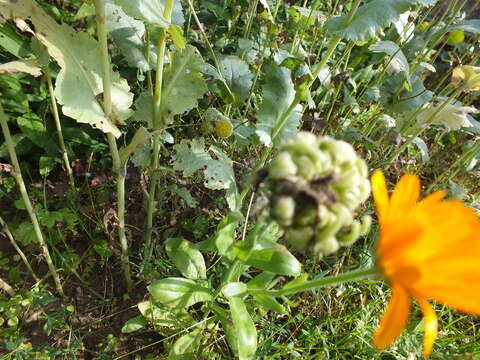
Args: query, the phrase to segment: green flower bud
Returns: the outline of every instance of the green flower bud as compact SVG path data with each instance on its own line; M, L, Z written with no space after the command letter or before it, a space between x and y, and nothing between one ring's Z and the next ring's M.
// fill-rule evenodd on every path
M272 217L282 226L290 226L292 223L293 217L295 213L295 202L293 198L286 196L282 196L276 200L272 208Z
M297 173L298 176L308 181L311 181L316 173L316 168L313 163L308 156L294 156L294 161L298 168Z
M305 249L314 236L314 229L311 227L297 227L295 228L290 228L286 231L285 236L285 240L296 250L301 250Z
M313 246L313 252L320 258L324 257L322 256L324 255L328 255L334 253L338 250L340 246L338 242L334 236L330 236L326 238L319 242L317 240Z
M309 226L314 225L316 221L318 216L318 212L316 207L313 205L307 205L303 207L299 207L299 208L294 218L294 224L297 226Z
M292 156L287 152L282 152L271 162L269 172L269 177L273 179L284 179L296 175L297 171L297 167L292 159Z

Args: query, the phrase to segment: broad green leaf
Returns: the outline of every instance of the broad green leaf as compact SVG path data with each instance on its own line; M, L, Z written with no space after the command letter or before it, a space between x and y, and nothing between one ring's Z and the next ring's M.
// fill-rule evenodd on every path
M0 0L0 14L8 19L15 18L28 19L35 27L35 35L47 48L49 53L57 62L61 69L56 80L55 95L58 101L63 107L63 113L82 123L87 123L106 133L111 133L118 138L122 134L115 124L120 124L131 115L130 108L133 98L126 80L122 79L117 72L112 72L111 76L112 84L112 104L113 108L112 119L107 119L99 102L96 97L103 93L102 75L102 65L97 41L85 32L77 32L72 28L64 24L59 24L52 18L33 0L12 1ZM29 26L25 22L23 27Z
M480 34L480 19L470 19L468 20L464 20L454 25L450 26L446 31L461 30L469 32L476 34Z
M468 118L468 114L475 114L480 113L480 111L474 107L470 106L464 106L460 103L455 104L445 104L447 105L440 104L430 105L416 115L417 120L420 125L426 125L433 124L445 126L449 131L456 130L465 127L471 127L472 125Z
M150 64L152 64L156 62L156 52L150 50L150 63L148 63L146 55L147 50L143 40L145 33L145 27L142 22L134 19L126 14L125 13L120 6L107 2L105 10L106 14L106 21L107 29L111 36L120 48L130 66L138 68L143 71L147 71L151 69Z
M232 161L219 149L213 146L209 149L218 159L213 159L208 152L205 152L204 138L196 138L192 140L182 140L181 143L174 146L176 152L174 156L174 170L183 171L183 176L187 177L191 176L197 171L202 169L206 180L205 185L207 188L215 190L228 189L235 185L235 180Z
M6 63L0 65L0 74L9 73L18 73L20 72L27 73L33 76L37 77L41 75L41 70L40 66L37 61L38 60L32 59L27 60L19 60Z
M176 340L171 349L167 360L197 360L196 353L202 336L201 331L202 330L197 328L192 331L182 336Z
M183 34L183 30L180 26L176 25L170 25L168 29L168 32L171 36L174 44L178 50L184 50L186 46L186 40Z
M301 271L301 263L284 247L278 244L277 247L278 248L247 251L243 251L237 248L236 249L237 255L240 261L245 264L259 269L277 274L283 275L298 276Z
M182 238L169 238L165 243L166 251L169 257L174 263L184 277L194 280L201 279L206 279L206 268L203 256L199 250L190 242Z
M48 175L55 167L58 163L58 159L50 157L41 156L39 160L39 172L41 176L48 176Z
M33 55L29 48L29 41L21 36L15 31L15 27L8 23L0 24L0 47L7 51L13 55L18 58L28 58Z
M381 30L388 26L404 12L408 10L412 4L412 1L406 0L373 0L359 7L355 15L349 23L348 20L348 15L330 18L326 23L327 29L333 34L354 42L365 41L375 37Z
M167 307L163 307L156 304L151 301L145 301L137 304L140 313L150 322L157 327L182 330L195 324L195 321L184 308L178 309Z
M272 146L272 133L275 127L279 122L282 116L291 105L295 97L295 92L294 85L291 79L291 74L290 70L272 64L266 67L265 82L262 89L263 100L256 115L258 121L256 127L256 132L262 142L267 146ZM285 140L296 133L297 133L299 124L302 114L302 108L299 104L292 112L279 132L277 136L273 140L273 144L277 144Z
M280 313L285 313L286 311L283 305L280 304L275 298L275 297L264 295L255 295L254 298L257 302L265 307L270 310Z
M231 282L227 284L221 289L221 290L224 296L229 297L227 298L233 297L237 297L245 295L248 290L248 288L246 284L241 282Z
M217 230L213 238L214 242L219 254L223 256L228 255L231 259L232 255L229 251L235 239L235 230L241 218L241 214L233 212L228 215L224 217L217 227Z
M233 296L229 301L232 318L237 340L238 352L238 356L240 360L247 360L254 359L257 348L257 332L253 321L242 299Z
M219 69L224 81L235 97L236 98L232 99L226 87L220 82L221 95L226 101L233 102L240 105L248 97L252 84L253 75L247 63L236 56L230 55L228 56L223 56L219 61Z
M23 86L19 79L20 78L18 75L8 74L3 74L0 78L0 90L2 97L2 104L6 113L15 113L24 114L30 111L29 108L29 104L27 95L24 91Z
M139 146L147 142L151 135L146 128L140 127L136 132L130 142L126 147L122 147L119 151L120 161L123 167L127 163L131 155L137 148Z
M456 87L459 87L460 85L464 86L464 91L468 91L467 92L480 90L480 67L473 66L469 65L465 65L461 66L457 66L453 71L451 83Z
M122 333L131 333L140 329L146 326L147 324L147 320L142 316L136 316L125 323L121 330Z
M39 147L45 150L46 153L53 157L58 156L58 147L55 141L52 137L52 133L47 130L42 120L36 115L32 113L29 113L17 118L17 124L21 130L23 134L27 136L29 140Z
M164 84L162 88L162 97L160 118L167 123L172 123L174 115L181 114L194 108L198 105L197 100L202 97L207 90L206 83L202 76L202 72L205 66L205 64L195 47L188 45L183 51L174 53L171 62L166 69L164 75Z
M156 281L149 286L148 287L149 292L153 295L156 300L165 305L171 307L177 307L186 308L199 302L212 301L212 296L209 289L192 280L178 277L171 277Z
M148 91L143 91L138 97L135 102L135 111L133 116L136 120L141 121L146 125L147 125L149 129L153 129L153 95Z
M368 49L373 52L378 53L385 53L391 57L388 62L388 66L387 70L396 73L401 71L405 73L408 81L410 82L409 69L410 71L408 61L402 51L397 44L391 41L379 41L374 44L370 45Z
M164 17L165 7L165 1L159 0L139 0L135 1L127 0L113 0L116 4L122 7L126 14L137 19L143 20L147 23L161 27L166 28L170 25L170 21Z

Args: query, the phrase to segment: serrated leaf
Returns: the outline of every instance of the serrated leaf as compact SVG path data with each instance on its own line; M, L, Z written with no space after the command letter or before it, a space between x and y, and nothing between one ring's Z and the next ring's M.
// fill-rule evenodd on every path
M138 0L134 1L128 0L112 0L118 5L122 7L126 14L137 19L143 20L147 23L167 29L171 22L172 24L182 25L184 21L180 0L175 0L171 21L165 18L164 16L166 0Z
M35 77L40 76L42 74L40 66L36 59L31 59L27 60L19 60L6 63L0 65L0 74L9 73L27 73Z
M133 152L141 145L145 144L152 135L146 128L140 127L135 133L131 141L126 147L122 147L119 151L120 161L123 167L128 161Z
M165 243L166 252L170 258L184 277L194 280L201 279L206 279L206 268L203 256L199 250L190 242L182 238L169 238Z
M13 2L6 0L0 0L0 13L7 19L15 18L28 19L35 26L36 36L47 48L49 53L57 62L61 69L56 80L55 95L58 101L63 107L63 114L83 123L87 123L106 133L111 133L118 138L121 134L115 123L121 123L131 115L130 108L133 98L126 80L122 79L117 72L112 72L111 76L112 84L112 119L107 119L96 97L103 93L102 75L102 64L97 41L85 32L77 32L72 28L64 24L59 24L51 17L33 0L25 0ZM23 26L29 27L24 21Z
M364 5L359 7L355 15L349 23L348 19L348 15L330 18L326 23L326 27L331 33L341 37L341 38L355 42L366 41L374 37L382 30L394 21L404 12L408 10L412 4L412 1L406 0L373 0Z
M251 317L242 299L235 297L229 299L229 303L233 324L235 329L238 349L237 348L238 354L240 360L250 360L254 358L257 347L257 334L255 326Z
M266 68L265 79L265 83L262 88L263 100L256 115L258 121L256 125L256 132L262 142L267 146L272 146L272 133L275 127L279 122L282 116L291 105L295 97L295 89L290 74L290 70L272 64ZM273 144L278 144L298 132L298 128L302 113L302 109L299 104L292 112L279 132L277 136L273 140Z
M148 287L149 292L153 295L155 299L166 306L186 308L199 302L212 301L212 295L209 289L192 280L178 277L171 277L156 281L149 286Z
M221 90L221 97L228 101L232 101L237 104L240 104L248 97L252 84L253 75L249 68L248 64L236 56L231 55L227 56L223 56L219 61L219 69L224 81L235 97L233 100L226 89Z
M121 330L122 333L131 333L140 329L146 326L147 324L147 320L142 316L136 316L125 323Z
M106 17L106 23L107 29L114 41L120 48L130 66L138 68L143 71L147 71L151 69L151 64L156 62L156 51L150 51L150 64L148 63L146 55L146 47L143 41L143 38L145 34L145 27L143 23L127 15L120 6L107 2L105 7Z
M213 159L210 155L204 148L205 146L203 138L196 138L192 140L182 140L181 143L174 146L176 152L174 156L174 170L183 171L183 176L187 177L191 176L200 169L204 169L203 173L206 179L205 186L210 189L218 190L225 189L229 189L235 182L232 161L220 150L212 145L209 150L219 159Z
M161 112L160 116L166 123L170 123L173 119L173 115L181 114L194 108L198 105L197 100L202 97L207 90L206 83L202 76L202 72L205 67L205 63L195 47L188 45L183 51L174 53L171 62L165 71L164 76L164 83L162 90Z

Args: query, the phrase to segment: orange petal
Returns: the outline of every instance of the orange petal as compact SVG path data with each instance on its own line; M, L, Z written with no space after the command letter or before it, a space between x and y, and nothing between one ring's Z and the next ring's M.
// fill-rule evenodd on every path
M421 308L423 314L424 328L424 340L423 355L428 356L431 352L438 330L438 322L437 317L435 311L431 305L424 299L419 297L415 297L415 299L419 304Z
M407 294L402 287L394 285L391 298L386 310L374 335L373 343L376 348L383 349L392 343L400 334L407 324L408 316L410 309L410 302Z
M385 219L387 215L387 213L389 202L389 197L387 188L385 178L381 170L376 170L371 177L372 191L376 206L379 220L381 221Z
M420 193L420 181L417 175L411 174L406 174L402 176L395 187L390 200L389 217L390 220L393 220L392 217L400 217L402 216L411 209L411 207L415 205L419 197Z

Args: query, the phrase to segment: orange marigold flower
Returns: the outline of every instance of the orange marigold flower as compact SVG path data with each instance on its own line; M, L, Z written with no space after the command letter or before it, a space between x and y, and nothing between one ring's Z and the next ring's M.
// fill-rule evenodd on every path
M415 299L423 312L425 333L423 353L426 357L431 352L438 328L436 313L427 299L432 299L467 313L480 315L480 223L475 211L456 200L444 201L445 191L436 192L419 201L420 189L420 181L417 175L407 174L401 177L391 196L389 196L384 175L378 169L372 176L372 191L377 209L380 227L380 238L377 248L377 263L384 277L392 284L392 296L374 336L374 346L382 350L392 343L406 326L410 308L410 298Z

